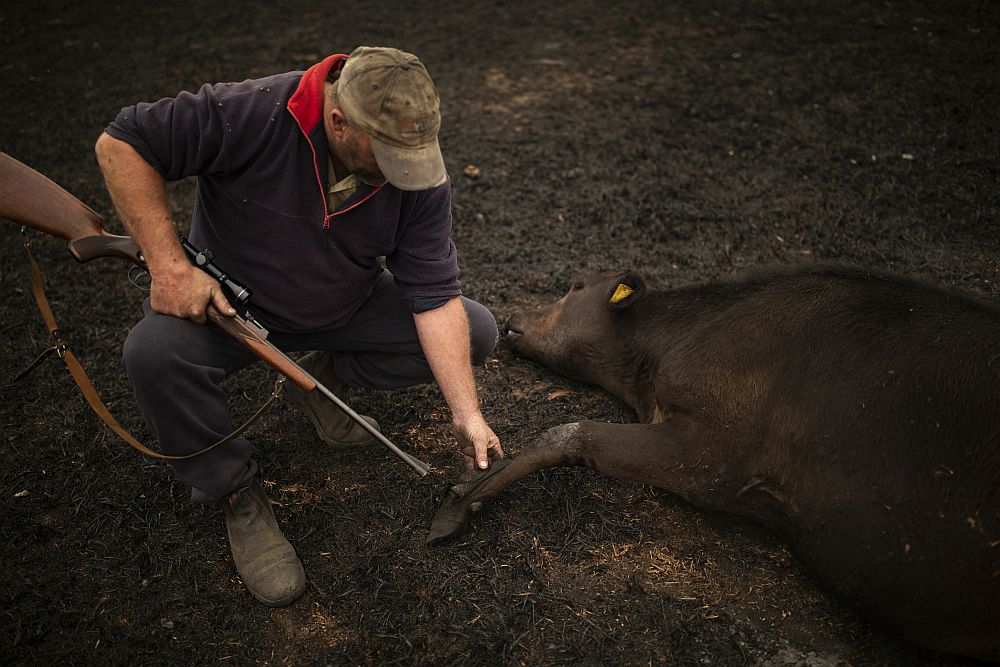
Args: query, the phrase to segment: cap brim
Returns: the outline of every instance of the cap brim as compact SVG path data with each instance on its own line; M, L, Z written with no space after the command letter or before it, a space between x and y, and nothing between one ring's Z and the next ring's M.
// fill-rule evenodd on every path
M437 187L445 182L447 175L442 154L437 140L421 148L405 149L390 145L370 136L371 147L380 170L388 182L402 190L418 191Z

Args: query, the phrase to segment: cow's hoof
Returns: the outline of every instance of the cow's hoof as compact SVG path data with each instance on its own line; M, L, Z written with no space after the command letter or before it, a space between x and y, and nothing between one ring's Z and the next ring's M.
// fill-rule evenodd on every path
M459 491L461 487L457 486L451 488L434 517L426 541L430 546L462 534L467 528L472 514L472 510L468 503L464 502Z
M466 531L473 514L479 511L488 495L481 499L474 501L470 499L479 497L482 486L509 464L510 459L494 462L487 471L476 473L472 481L451 487L433 519L426 542L432 545L457 536Z

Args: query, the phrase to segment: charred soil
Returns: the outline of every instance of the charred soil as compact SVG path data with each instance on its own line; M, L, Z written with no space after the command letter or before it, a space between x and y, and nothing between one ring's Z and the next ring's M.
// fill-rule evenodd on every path
M108 230L121 233L93 157L93 142L121 107L215 81L237 80L306 67L326 55L364 44L394 45L421 55L443 99L442 143L454 185L454 229L466 293L491 307L498 317L557 298L583 270L636 268L660 288L719 277L766 264L833 260L888 269L998 302L1000 274L999 10L992 1L827 3L810 1L461 3L392 1L381 3L259 2L75 3L41 0L9 3L0 12L0 149L48 175L105 216ZM551 470L524 480L482 512L467 535L439 549L424 546L427 528L445 490L461 476L447 411L437 387L353 395L353 408L377 418L390 439L433 465L424 480L381 449L333 450L323 445L291 404L279 403L255 427L258 460L280 524L304 561L310 585L299 602L278 611L256 604L235 575L218 509L192 504L167 467L142 457L118 441L87 408L61 363L53 357L19 383L3 385L0 456L0 662L24 664L578 664L959 665L966 661L913 648L850 613L815 586L778 538L745 521L699 511L662 491L576 469ZM139 315L140 296L118 265L73 263L61 242L35 235L34 244L65 339L83 361L107 403L127 428L148 440L119 361L123 339ZM598 389L573 383L511 354L502 341L494 358L476 372L485 413L512 456L529 447L545 428L580 419L634 421L631 410ZM47 335L30 295L29 272L14 224L0 233L1 364L5 383L47 346ZM270 371L256 366L227 380L235 413L248 416L273 385ZM171 185L178 221L191 214L192 183Z

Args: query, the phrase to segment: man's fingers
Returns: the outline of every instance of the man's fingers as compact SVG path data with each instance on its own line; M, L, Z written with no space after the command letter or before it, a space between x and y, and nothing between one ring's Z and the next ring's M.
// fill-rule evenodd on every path
M476 469L486 469L489 464L489 449L480 441L476 441L470 446L466 446L462 448L462 453L464 457L467 471L470 472Z
M462 454L464 456L467 474L477 470L485 470L489 468L491 461L504 458L499 439L486 424L482 423L471 428L456 428L456 435L459 440Z
M475 452L477 465L481 469L487 469L489 465L488 448L489 450L487 443L490 441L477 440L475 444Z
M504 453L498 436L490 430L488 437L488 443L487 454L491 461L496 460L504 459Z
M462 447L462 452L466 459L467 465L480 469L486 469L489 465L487 439L469 434L467 437L465 446Z
M236 311L231 305L220 288L216 288L211 291L211 302L221 314L232 317L238 313Z
M480 469L484 469L488 467L491 461L504 459L505 457L499 438L490 430L487 437L485 446L480 447L480 443L476 442L476 458Z

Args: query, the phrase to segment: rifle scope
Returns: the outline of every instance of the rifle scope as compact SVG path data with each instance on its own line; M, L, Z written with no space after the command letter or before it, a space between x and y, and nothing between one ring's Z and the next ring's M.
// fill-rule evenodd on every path
M199 250L193 246L182 236L179 241L193 263L217 280L239 305L245 307L248 303L252 294L250 290L229 277L229 275L214 264L214 253L207 249Z

